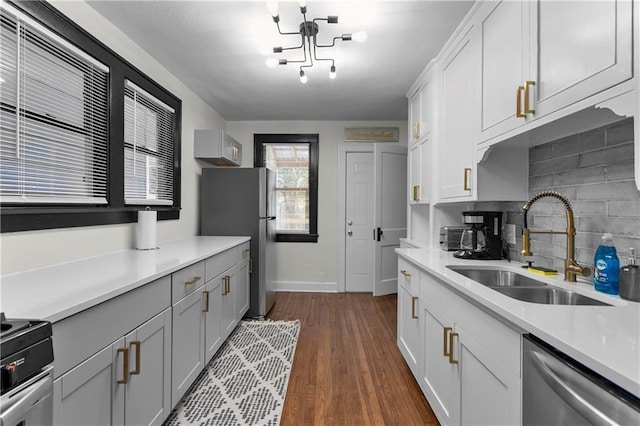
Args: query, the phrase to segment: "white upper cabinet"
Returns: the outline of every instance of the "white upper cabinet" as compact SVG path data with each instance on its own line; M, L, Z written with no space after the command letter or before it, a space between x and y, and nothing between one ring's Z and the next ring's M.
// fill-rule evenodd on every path
M241 165L242 159L242 145L237 141L223 131L219 130L194 130L194 158L203 160L215 165L224 166L237 166Z
M427 137L431 131L433 118L431 100L432 102L432 86L428 80L410 96L409 104L410 130L409 128L410 139L409 143L412 144Z
M530 44L532 49L531 56L530 79L535 82L532 100L535 116L543 116L602 91L633 77L632 64L632 2L627 0L590 1L582 2L541 1L530 2Z
M523 89L518 89L528 77L529 57L529 37L527 33L528 25L523 25L528 22L527 15L529 11L528 1L502 1L495 3L487 3L479 13L481 17L479 34L482 52L481 75L481 102L480 106L481 122L481 140L485 140L523 125L525 121L516 114L516 101L518 94L517 90L521 90L520 96L524 96Z
M441 144L440 185L440 198L472 199L475 195L473 174L475 161L475 151L474 136L477 125L477 84L478 68L480 64L480 52L473 26L470 26L460 40L444 59L442 64L441 79L442 96L440 106L442 114Z
M521 127L518 131L504 135L509 137L537 126L534 121L553 113L556 119L606 100L607 96L586 100L633 77L632 2L627 0L571 2L563 1L503 1L483 4L478 10L482 56L481 73L481 122L479 144L488 140L499 141L499 136ZM581 105L575 108L567 108L582 101Z

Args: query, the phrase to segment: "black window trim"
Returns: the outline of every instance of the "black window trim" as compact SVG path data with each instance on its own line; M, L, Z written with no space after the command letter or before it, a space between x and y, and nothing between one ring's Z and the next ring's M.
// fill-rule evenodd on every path
M276 233L276 242L294 242L317 243L318 239L318 197L319 147L319 134L254 134L254 167L264 167L264 144L271 143L280 143L284 144L305 143L309 143L309 233Z
M131 81L163 102L175 109L176 117L174 131L173 206L150 205L151 209L158 211L158 220L180 219L181 205L181 117L182 105L181 100L72 21L51 5L43 1L7 1L13 6L30 16L41 24L109 67L109 125L107 205L33 205L3 204L0 208L0 233L88 226L117 224L136 222L140 205L125 205L124 200L124 88L125 80Z

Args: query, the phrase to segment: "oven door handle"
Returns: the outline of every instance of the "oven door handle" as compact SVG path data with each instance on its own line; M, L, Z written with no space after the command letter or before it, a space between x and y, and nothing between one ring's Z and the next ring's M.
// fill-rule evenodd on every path
M12 403L10 407L5 410L3 406L3 411L0 417L0 424L13 425L18 424L24 420L24 416L29 412L34 404L48 395L52 394L52 385L53 387L52 375L47 371L42 379L32 384L22 391L14 395L20 399ZM24 392L24 396L20 394Z
M599 386L575 371L569 366L543 353L536 351L530 351L529 355L534 365L548 386L563 400L572 408L586 419L593 424L611 425L626 424L635 424L638 419L638 413L609 394L608 390ZM605 403L612 413L617 413L616 420L612 418L588 400L593 398Z

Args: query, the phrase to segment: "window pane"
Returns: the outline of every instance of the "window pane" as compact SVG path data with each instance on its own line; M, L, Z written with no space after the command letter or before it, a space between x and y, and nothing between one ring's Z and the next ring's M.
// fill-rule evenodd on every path
M266 167L275 171L276 175L276 198L277 202L276 213L276 231L281 232L296 232L309 233L309 144L279 144L264 144Z

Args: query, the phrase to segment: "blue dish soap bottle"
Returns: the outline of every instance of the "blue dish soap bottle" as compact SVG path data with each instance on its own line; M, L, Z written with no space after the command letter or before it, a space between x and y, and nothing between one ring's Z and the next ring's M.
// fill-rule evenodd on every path
M606 233L601 237L601 242L596 251L594 262L594 285L596 290L604 293L616 295L619 293L619 273L620 265L615 246L613 245L611 233Z

